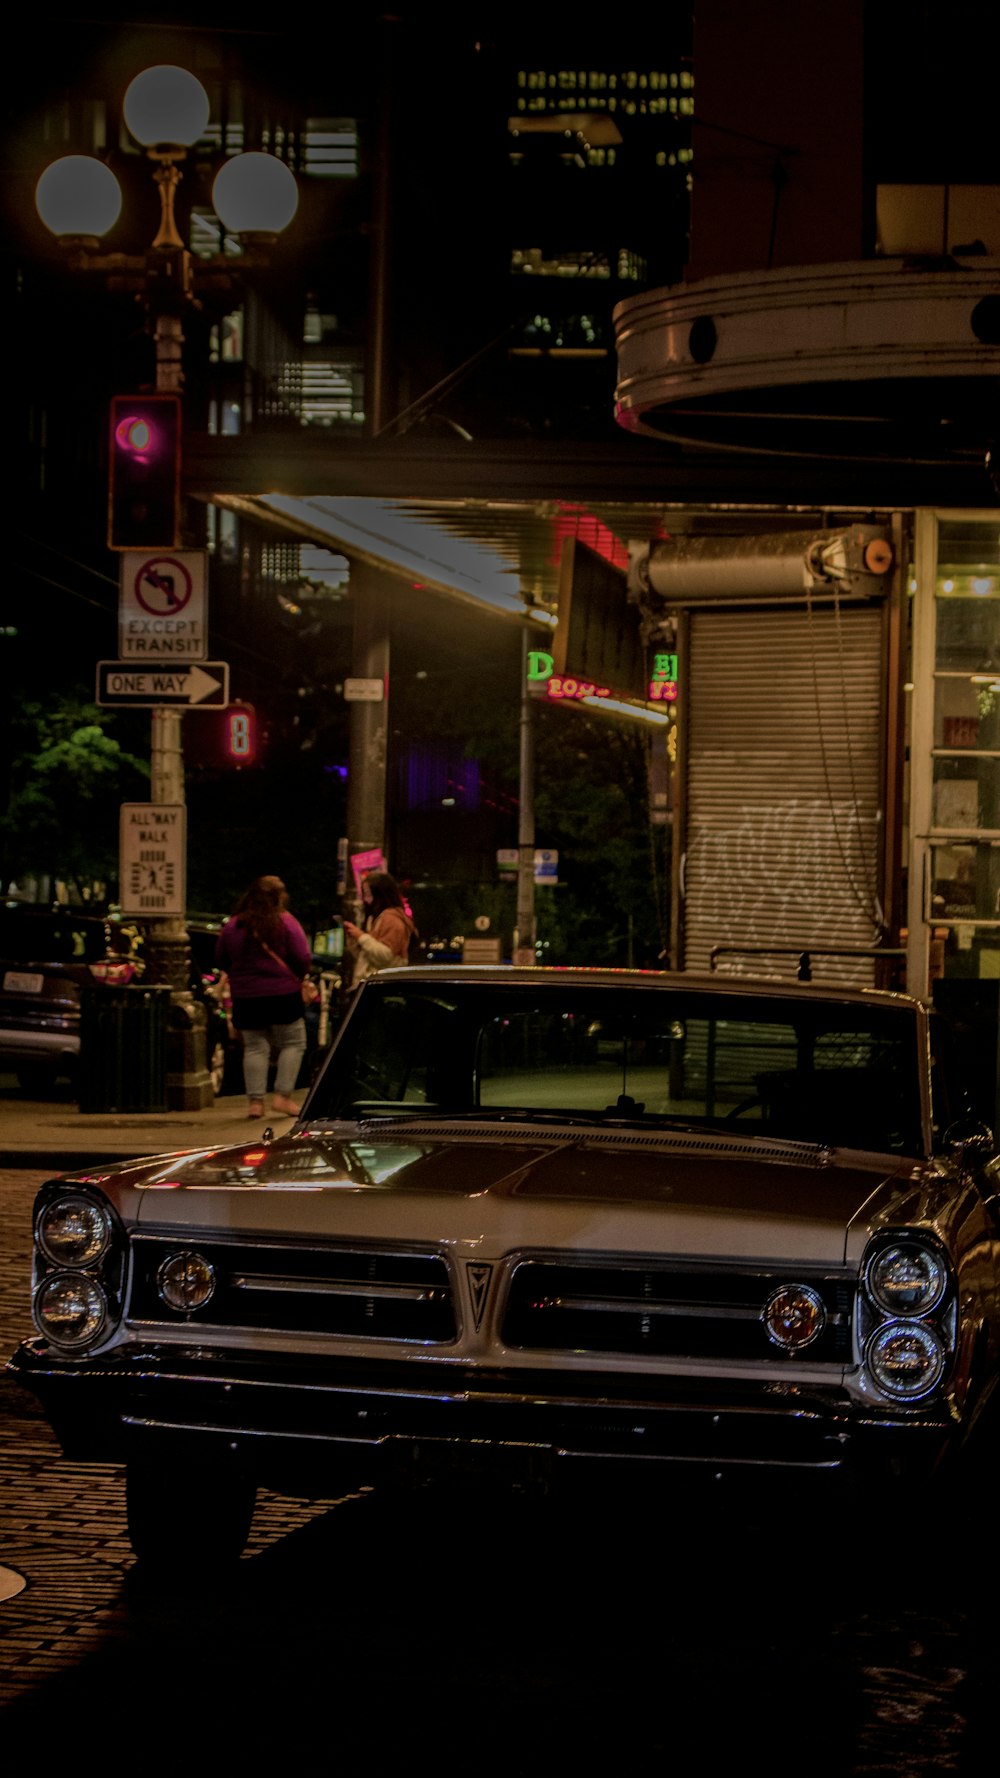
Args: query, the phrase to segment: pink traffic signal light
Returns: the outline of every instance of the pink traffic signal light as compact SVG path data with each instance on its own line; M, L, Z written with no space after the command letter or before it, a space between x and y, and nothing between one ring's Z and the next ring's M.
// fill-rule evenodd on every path
M181 445L181 399L172 393L140 396L113 396L110 417L109 462L108 547L119 550L176 548L179 540Z
M114 436L115 446L120 451L142 454L148 453L154 443L154 433L148 417L129 414L117 422Z
M224 753L227 761L237 766L254 764L257 748L256 725L256 713L254 707L248 704L232 704L223 712L224 730Z

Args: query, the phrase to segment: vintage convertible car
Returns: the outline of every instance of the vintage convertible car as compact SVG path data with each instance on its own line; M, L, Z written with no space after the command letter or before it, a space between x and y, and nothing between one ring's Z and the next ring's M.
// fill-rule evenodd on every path
M297 1124L283 1138L136 1160L45 1184L35 1204L34 1328L8 1367L40 1399L68 1457L125 1463L130 1537L141 1561L238 1556L247 1538L257 1486L323 1499L360 1487L464 1483L627 1491L655 1503L677 1484L762 1486L769 1498L815 1485L926 1484L990 1459L995 1441L1000 1249L992 1136L951 1100L947 1031L923 1004L892 992L708 974L422 966L375 976L357 992Z

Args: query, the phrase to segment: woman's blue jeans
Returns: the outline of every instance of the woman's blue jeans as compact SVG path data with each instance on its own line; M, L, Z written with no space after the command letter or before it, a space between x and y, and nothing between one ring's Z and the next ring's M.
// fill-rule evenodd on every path
M306 1046L306 1031L304 1017L287 1024L277 1024L257 1029L242 1030L244 1083L247 1096L252 1099L264 1099L269 1065L273 1056L276 1064L274 1092L283 1096L289 1096L295 1087Z

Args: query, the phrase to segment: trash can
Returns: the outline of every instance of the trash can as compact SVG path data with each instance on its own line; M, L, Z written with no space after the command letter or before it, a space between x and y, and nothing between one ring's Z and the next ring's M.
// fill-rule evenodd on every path
M81 1113L167 1111L166 1078L166 1034L170 987L132 984L124 986L96 986L85 990L81 1004L79 1075L79 1105Z

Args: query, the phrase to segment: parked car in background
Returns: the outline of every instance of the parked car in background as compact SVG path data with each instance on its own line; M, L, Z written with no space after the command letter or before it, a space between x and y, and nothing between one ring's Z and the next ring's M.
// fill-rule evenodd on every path
M21 903L0 905L0 1068L13 1071L24 1091L40 1097L52 1092L60 1081L75 1083L79 1064L81 999L86 989L102 985L123 985L135 979L142 966L136 927L76 907L40 908Z
M601 1511L650 1509L661 1534L672 1501L693 1481L702 1498L823 1503L832 1539L857 1537L857 1521L897 1528L908 1499L928 1513L935 1488L958 1515L978 1519L989 1496L1000 1414L1000 1166L990 1131L963 1121L946 1028L924 1004L892 992L735 976L436 965L383 972L354 992L299 1120L280 1138L121 1163L45 1184L34 1210L34 1329L8 1367L40 1399L68 1458L126 1464L129 1535L141 1561L190 1568L240 1554L259 1486L326 1499L362 1486L585 1490Z
M145 977L142 934L134 922L74 907L42 908L17 903L0 907L0 1069L13 1071L25 1093L44 1098L64 1083L75 1089L79 1076L82 997L90 990L142 982ZM219 972L213 960L218 927L194 922L190 927L190 992L205 1008L205 1061L215 1093L243 1091L241 1047L229 1032Z

